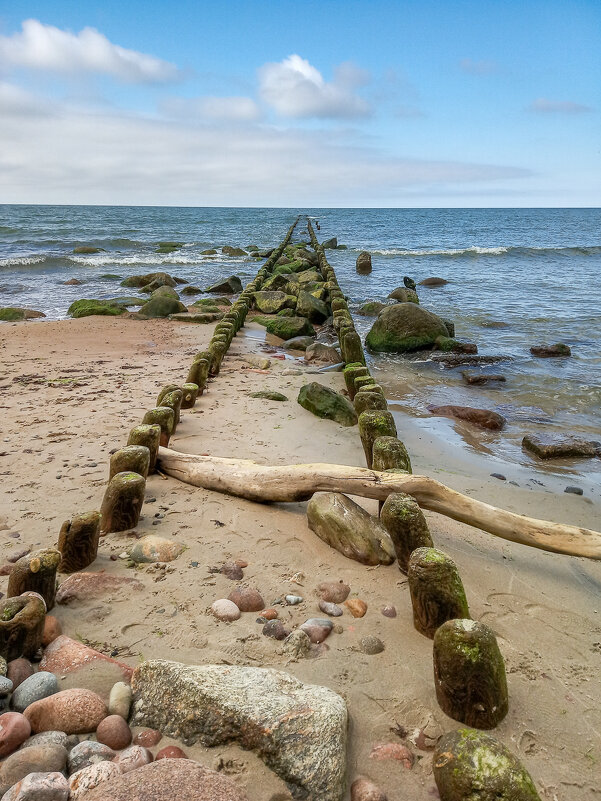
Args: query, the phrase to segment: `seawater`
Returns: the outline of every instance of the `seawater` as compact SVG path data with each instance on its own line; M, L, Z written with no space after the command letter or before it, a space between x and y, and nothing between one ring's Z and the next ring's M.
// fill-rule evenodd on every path
M421 354L411 357L371 355L371 366L392 400L412 415L426 417L430 405L453 403L496 409L509 420L503 434L477 435L478 445L520 459L519 442L527 430L577 431L601 440L601 209L277 209L45 206L0 205L0 306L24 306L44 311L50 319L63 318L71 301L81 297L108 298L132 293L118 285L121 278L138 273L165 269L201 287L234 272L245 282L255 274L258 261L247 257L203 256L200 251L225 245L270 247L277 243L297 213L319 221L321 240L334 236L348 249L327 252L355 312L365 300L382 300L409 275L416 282L435 275L450 282L441 288L418 288L422 305L455 322L457 339L476 343L481 354L511 356L511 360L486 368L485 372L502 372L508 380L497 388L465 386L460 369L447 370ZM534 359L529 346L562 341L570 345L573 355L565 359ZM363 249L372 252L373 272L368 277L355 274L356 255ZM167 255L155 252L159 241L183 242L183 247ZM95 255L75 255L72 250L83 244L104 249ZM374 319L355 314L357 329L365 335ZM84 282L82 286L64 286L71 277Z

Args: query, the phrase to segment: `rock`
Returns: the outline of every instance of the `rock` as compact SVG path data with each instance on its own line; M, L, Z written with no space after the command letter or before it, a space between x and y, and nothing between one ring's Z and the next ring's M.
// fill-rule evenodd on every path
M29 774L7 791L2 797L2 801L66 801L69 797L69 784L61 772L34 772Z
M350 586L341 581L336 582L331 581L329 582L323 582L317 586L317 591L323 601L330 602L336 604L344 602L347 598L350 592Z
M396 606L390 605L384 605L381 610L382 615L388 618L396 618L397 614Z
M389 759L393 759L403 763L404 767L408 769L412 768L414 762L414 758L413 754L407 746L399 743L381 743L374 745L370 754L370 758L380 761Z
M473 424L479 427L491 430L501 430L504 426L506 421L503 416L490 410L462 406L450 405L434 406L429 407L430 412L437 416L449 417Z
M452 368L464 365L482 365L495 364L502 361L512 361L513 357L504 355L491 355L469 354L447 353L432 353L429 357L430 361L441 364L447 368Z
M307 517L309 526L317 535L321 539L347 557L366 565L391 564L395 559L394 545L388 533L379 521L351 499L340 493L316 492L307 505Z
M206 292L220 294L220 293L227 294L233 294L242 292L243 288L240 280L237 276L234 275L214 284L205 290Z
M298 295L296 311L299 316L307 318L310 322L319 324L324 322L330 315L329 309L324 302L305 290L301 290Z
M114 758L113 762L119 765L122 773L126 773L139 768L153 761L153 755L149 749L140 745L133 745L123 750Z
M140 539L132 548L130 552L130 557L134 562L139 563L171 562L179 556L185 549L184 544L155 535L147 535Z
M291 350L304 351L315 342L314 337L306 336L300 336L298 337L294 337L283 343L283 348L286 350Z
M177 292L174 288L166 286L160 286L151 293L151 299L154 298L164 297L169 298L176 300L179 300L179 296Z
M116 682L123 681L129 683L132 672L132 668L62 634L52 643L48 646L40 663L40 668L60 676L62 689L79 688L95 689L103 698L108 700L110 692Z
M168 759L186 759L188 758L185 752L180 748L176 746L167 746L159 751L156 755L155 761L159 760Z
M45 618L42 639L42 643L43 647L46 647L62 634L62 627L57 618L52 615L47 614Z
M491 473L490 476L495 478L499 480L505 481L507 480L505 475L498 473Z
M286 307L288 303L288 297L284 291L258 291L253 294L254 302L257 309L265 314L274 314L280 311Z
M265 606L263 599L258 591L254 588L239 586L232 591L227 598L236 605L241 612L260 612Z
M356 271L358 274L365 275L372 273L372 263L371 254L366 251L362 251L358 256L356 260Z
M337 237L333 237L324 241L322 244L322 248L325 249L335 249L339 246L338 245Z
M506 376L499 374L488 374L472 373L463 370L461 374L464 382L469 385L483 385L495 382L506 382Z
M315 330L309 321L304 317L295 316L291 317L255 318L254 322L257 322L265 326L267 332L285 341L302 336L315 336Z
M310 654L312 648L310 639L306 633L300 629L296 629L285 639L283 646L283 652L289 655L289 657L292 661L296 661L300 658L304 658Z
M579 496L583 496L583 489L575 486L567 486L564 490L565 493L578 495Z
M124 307L109 300L87 299L82 299L76 301L69 306L67 313L73 318L80 318L88 316L118 316L126 312Z
M130 685L124 682L116 682L112 687L109 698L108 710L110 716L118 715L127 721L129 716L132 698L132 693Z
M207 324L215 322L223 318L223 313L219 312L214 312L208 313L204 312L202 313L178 313L169 315L169 319L178 322L201 324Z
M202 766L192 760L165 758L112 778L85 794L82 801L136 801L140 799L147 801L248 801L247 795L225 776Z
M438 277L431 277L422 280L418 284L419 286L434 287L444 286L444 285L448 284L448 280Z
M434 314L413 303L404 302L388 306L381 311L366 338L366 344L371 351L401 353L414 351L432 346L438 336L446 336L448 332L444 322Z
M287 629L280 620L274 619L276 620L269 620L263 625L262 634L267 637L278 640L284 640L290 633L290 629Z
M217 255L217 251L218 250L210 248L212 249L208 249L201 251L201 255Z
M18 712L24 712L27 707L31 704L42 699L50 696L58 692L58 682L57 677L53 673L46 671L39 671L23 681L13 694L11 701L13 708Z
M366 602L360 599L352 598L354 599L348 599L344 604L355 618L360 618L365 616L368 607Z
M321 612L333 617L337 617L343 615L343 610L337 604L321 600L318 605Z
M230 256L241 256L248 255L246 251L240 248L233 247L228 245L222 247L222 254Z
M556 434L531 434L525 436L522 441L522 447L542 459L559 458L591 458L598 454L598 448L595 443L576 436Z
M365 316L378 316L381 311L389 305L378 301L368 301L361 306L357 311L358 314Z
M305 632L313 644L318 644L324 641L330 634L333 628L333 622L327 619L317 618L310 618L299 627L300 630Z
M116 757L116 752L106 744L91 740L86 740L73 747L69 753L68 760L68 770L71 775L91 765L98 764L102 762L110 762Z
M42 312L23 308L9 307L0 308L0 321L10 321L8 322L39 318L47 316Z
M193 285L190 285L185 287L181 290L181 294L186 295L194 295L201 294L202 290L198 287Z
M225 665L188 666L162 660L152 660L140 664L135 670L132 684L134 691L134 724L152 726L187 743L199 741L207 747L235 740L241 747L255 750L271 769L286 782L293 796L318 798L322 801L341 801L344 793L346 762L347 714L344 700L328 688L304 684L290 674L270 669Z
M175 287L177 283L173 277L164 272L156 272L148 274L131 276L123 280L120 285L124 287L133 287L140 288L145 287L151 284L156 284L156 287L163 285Z
M99 723L96 732L96 737L99 742L104 744L116 751L126 748L131 742L132 738L132 733L127 723L122 716L115 714L106 717Z
M0 676L0 712L6 709L8 706L9 699L13 689L13 684L11 680L3 676Z
M150 748L157 744L162 738L162 734L160 731L153 729L144 729L136 734L133 740L134 744L142 746L146 748Z
M79 739L76 734L70 736L63 732L59 731L46 731L31 736L23 743L22 748L33 746L50 744L61 745L69 752L73 747L79 743Z
M231 622L239 619L241 615L239 607L232 601L228 599L218 599L212 604L211 609L212 614L219 620L226 622Z
M244 362L251 366L259 369L266 370L271 367L271 362L268 358L260 356L256 354L249 354L243 357Z
M305 360L308 362L320 362L332 364L337 364L341 362L342 358L339 352L336 348L317 342L316 342L305 348Z
M0 793L4 793L15 784L31 773L38 772L60 772L64 769L67 759L67 752L65 748L59 745L47 744L24 748L11 754L0 765Z
M395 300L400 303L404 303L411 302L409 303L419 304L419 299L415 289L404 286L394 289L387 297L390 299Z
M571 356L571 348L563 343L555 343L557 344L546 346L532 346L529 351L535 356L540 358L561 357Z
M226 562L218 571L229 579L238 581L242 580L244 575L241 565L236 562Z
M143 589L143 584L135 578L111 575L99 572L79 572L68 577L61 583L57 591L56 598L57 604L70 604L73 600L82 601L96 600L107 595L113 597L121 590L130 592Z
M18 712L12 712L10 711L0 715L0 758L3 758L10 754L22 745L29 738L31 731L31 727L29 721L23 715Z
M25 710L24 714L31 724L32 731L37 732L53 730L63 731L68 734L75 734L91 732L96 730L100 722L106 717L108 710L102 698L92 690L74 688L61 691L53 695L34 702Z
M301 406L320 418L333 420L344 426L352 426L357 424L358 418L355 410L351 402L341 394L315 381L301 387L297 400Z
M165 318L172 314L183 313L187 312L187 307L176 298L157 296L152 298L140 308L138 313L141 317L148 318Z
M360 776L351 784L351 801L387 801L387 795L381 791L379 787L366 777Z
M530 776L519 760L500 742L491 736L472 729L463 728L458 730L449 732L440 739L433 754L433 768L434 778L442 801L462 801L471 798L481 801L540 801L540 797Z
M285 596L285 600L288 605L296 605L300 604L303 600L301 596L289 594Z
M440 336L435 339L434 347L443 352L448 352L466 354L477 354L478 349L476 344L470 343L460 342L451 337L445 336Z
M88 792L99 786L104 790L104 786L107 781L121 775L121 769L117 763L105 761L85 767L74 774L69 778L70 801L77 801L80 799L85 798Z
M377 637L369 634L361 639L359 644L362 652L369 655L375 655L384 651L385 649L384 643Z
M250 393L249 397L256 398L260 398L273 401L284 402L288 400L287 396L279 392L273 391L260 391L258 392Z

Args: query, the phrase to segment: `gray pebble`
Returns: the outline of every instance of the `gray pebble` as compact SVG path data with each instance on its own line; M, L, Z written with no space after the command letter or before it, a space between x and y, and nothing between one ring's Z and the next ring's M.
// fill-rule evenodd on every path
M285 598L287 604L290 605L296 605L300 604L303 600L304 599L300 596L292 595L286 595Z
M59 745L69 750L68 745L69 736L65 733L60 731L46 731L30 736L21 746L21 748L32 746L51 744Z
M343 614L343 610L337 604L321 600L319 603L319 609L324 613L330 616L335 617L341 616Z
M5 711L8 707L9 702L11 693L13 689L13 682L9 679L4 676L0 676L0 712Z
M69 774L72 774L81 769L106 761L111 761L116 756L116 752L108 746L96 741L87 740L80 743L71 750L68 759L68 764Z
M583 491L581 488L574 486L567 486L564 491L566 493L573 494L581 496L583 495Z
M360 642L360 648L363 653L370 655L374 655L383 652L385 648L384 644L379 638L372 635L367 636L362 638Z
M507 479L506 478L503 474L497 473L491 473L490 476L500 480L504 481Z
M12 708L18 712L22 712L32 703L52 695L58 692L58 682L55 674L45 671L41 671L30 676L21 683L14 692L12 698Z
M7 672L7 662L5 658L1 656L0 657L0 677L5 677Z

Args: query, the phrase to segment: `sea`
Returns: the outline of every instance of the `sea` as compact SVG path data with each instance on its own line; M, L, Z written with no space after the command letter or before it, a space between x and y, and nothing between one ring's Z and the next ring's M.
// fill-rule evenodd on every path
M478 370L504 374L506 382L493 385L467 386L460 375L463 368L447 369L423 353L407 357L396 355L369 355L370 367L395 405L416 419L428 418L432 405L457 404L497 410L508 420L503 432L474 434L463 428L463 443L523 463L532 459L521 448L521 439L527 432L575 433L601 441L601 209L320 209L1 205L0 210L0 306L20 306L43 311L49 319L63 319L71 302L81 297L106 298L132 294L119 283L129 275L164 270L202 287L235 272L245 284L257 272L256 258L201 255L204 250L225 246L270 248L280 241L291 222L302 214L298 232L302 240L307 217L318 222L321 241L335 236L343 249L328 250L328 257L349 300L359 333L366 334L374 320L357 313L366 300L384 300L408 276L417 283L428 277L442 277L449 283L437 288L417 287L422 305L455 323L456 339L477 344L479 354L505 357L503 361ZM539 359L529 353L532 345L567 343L573 351L570 358ZM355 261L362 249L372 253L373 272L367 276L356 274ZM157 253L158 241L182 242L182 247L168 254ZM572 466L576 472L597 468L598 459ZM98 253L77 255L72 251L83 245L102 249ZM73 286L63 282L75 278L84 284Z

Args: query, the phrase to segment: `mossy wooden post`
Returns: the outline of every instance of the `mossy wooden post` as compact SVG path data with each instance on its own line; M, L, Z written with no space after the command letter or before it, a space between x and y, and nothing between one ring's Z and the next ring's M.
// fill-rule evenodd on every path
M383 504L380 515L380 520L390 535L396 551L399 568L403 573L407 573L411 554L416 548L425 547L434 547L426 521L421 509L412 496L404 493L391 493Z
M158 424L160 427L160 446L167 447L174 428L174 423L175 415L173 409L166 407L157 407L147 411L143 419L143 424Z
M0 600L0 656L8 662L21 657L32 659L41 648L46 611L44 601L34 596L18 596Z
M187 375L187 383L194 383L199 387L198 396L202 395L206 386L208 378L211 355L209 351L204 351L199 359L198 355L194 360Z
M174 421L172 430L172 434L175 433L177 426L180 421L180 411L183 398L183 391L179 388L164 395L161 402L161 406L164 407L171 408L174 413Z
M373 444L376 439L381 436L396 436L397 432L393 417L390 412L377 410L378 411L365 411L359 417L359 431L365 453L366 461L368 468L372 468L373 456Z
M135 472L147 478L149 472L150 462L150 451L148 447L140 445L128 445L112 454L110 458L109 477L109 482L117 473L124 472Z
M375 379L369 374L365 374L367 375L356 376L354 380L355 392L356 394L362 389L376 384Z
M156 406L158 407L164 405L162 402L165 396L166 396L173 391L180 389L180 386L175 384L170 384L163 387L160 392L157 398Z
M433 652L435 688L438 702L444 712L453 719L478 729L492 729L502 721L508 710L508 695L504 662L493 631L485 624L468 619L457 619L444 622L435 632Z
M131 429L128 439L127 445L139 445L147 447L149 451L149 467L148 474L155 472L161 433L161 427L157 424L142 424Z
M101 506L101 531L107 533L124 531L135 528L138 523L144 499L145 485L145 479L136 472L123 472L115 475L108 484Z
M18 596L25 592L32 591L42 596L46 604L47 612L52 609L55 602L57 570L61 560L61 552L53 547L34 551L19 559L14 565L9 577L7 593L7 598Z
M449 619L468 619L470 615L464 588L455 562L444 553L434 548L420 547L413 551L409 560L408 571L409 587L413 610L414 627L422 634L433 640L437 628Z
M381 436L374 441L372 450L373 458L372 469L380 471L384 471L394 469L412 473L412 468L410 458L407 450L404 444L397 437L387 436Z
M209 374L212 376L216 376L219 374L221 363L227 349L226 341L220 340L212 342L209 349L211 354L211 361L209 369Z
M356 393L354 381L356 377L369 375L367 368L364 365L350 364L343 370L343 374L350 400L353 401Z
M58 549L61 553L61 561L58 568L60 573L72 573L84 569L94 562L97 556L99 539L101 517L99 511L93 511L76 515L62 524L58 539Z
M361 362L366 363L360 336L355 330L352 331L344 334L341 346L344 351L346 362Z
M181 409L188 409L193 408L198 396L200 388L197 383L187 382L181 387L183 394Z
M387 401L381 393L364 391L356 393L353 403L358 416L364 411L383 410L387 410Z

